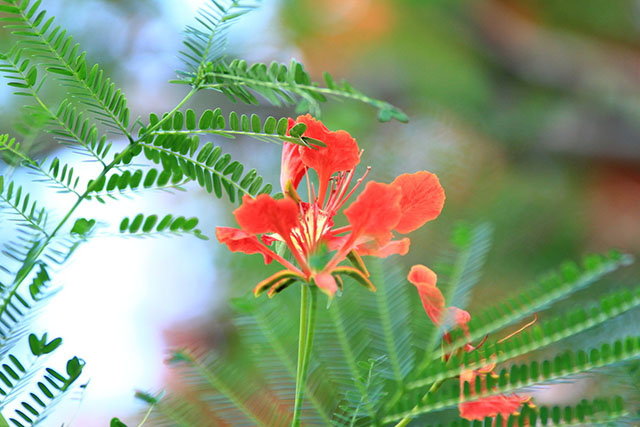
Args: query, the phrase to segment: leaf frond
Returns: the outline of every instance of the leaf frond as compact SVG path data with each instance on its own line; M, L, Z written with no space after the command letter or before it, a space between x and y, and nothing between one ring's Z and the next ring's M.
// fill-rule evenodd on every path
M315 116L319 117L321 113L319 104L327 101L327 97L350 99L370 105L378 110L378 121L387 122L394 119L404 123L408 122L408 116L398 108L385 101L372 98L354 88L346 81L337 82L326 72L324 76L325 86L313 81L302 65L293 58L288 66L274 61L268 65L263 63L256 63L249 66L246 61L237 59L228 64L221 60L212 65L213 69L205 73L199 87L218 91L224 94L233 102L239 100L247 104L257 105L258 101L254 94L259 94L275 106L295 105L298 112L310 112Z
M97 64L93 66L86 61L86 52L81 52L79 47L62 27L55 25L53 17L47 17L46 11L40 8L41 0L2 0L1 4L6 5L3 9L7 16L2 20L13 35L18 38L15 46L28 52L43 61L42 65L47 73L64 85L79 103L94 109L97 118L105 124L118 130L133 142L133 138L128 130L130 113L125 96L110 79L104 76L104 72ZM36 78L38 72L34 72L32 80Z

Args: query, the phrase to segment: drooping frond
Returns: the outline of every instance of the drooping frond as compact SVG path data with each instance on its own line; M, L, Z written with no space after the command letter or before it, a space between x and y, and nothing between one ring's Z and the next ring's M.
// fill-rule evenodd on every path
M452 353L447 360L431 360L425 373L416 369L425 350L424 335L416 331L411 319L421 317L425 325L429 324L412 286L387 263L381 264L366 260L378 292L373 294L346 281L343 295L335 297L324 314L318 316L315 343L303 410L303 423L311 425L359 426L397 424L430 413L456 407L461 402L459 376L463 370L482 368L490 361L497 364L497 377L487 376L486 389L475 388L475 394L466 393L464 402L501 393L526 392L530 387L570 380L578 375L597 372L640 356L640 337L631 337L610 343L594 343L595 349L554 354L541 361L522 361L523 355L588 330L640 305L640 291L618 291L604 297L599 305L578 309L534 326L507 340L491 339L475 351ZM237 312L234 324L240 338L240 350L216 357L216 362L235 374L252 378L252 383L260 384L263 401L259 407L274 405L289 413L293 404L297 307L294 292L279 293L273 302L248 297L234 300L233 305ZM571 287L579 280L593 280L630 260L614 252L607 257L589 257L584 271L572 276ZM220 419L220 411L211 400L199 398L179 406L182 416L197 408L207 413L206 421ZM571 409L571 416L563 414L563 419L573 419L577 426L581 420L593 420L594 405L582 404ZM238 403L256 402L247 398L242 402L234 402L226 395L222 411L247 418ZM558 409L538 409L531 413L521 410L528 417L549 418ZM189 383L206 381L196 379L197 373L190 371ZM611 412L611 419L619 419L623 412ZM544 304L559 299L557 294ZM230 391L223 388L224 396Z
M41 365L42 359L56 350L62 343L62 338L57 338L50 340L47 339L47 333L45 333L40 339L34 334L29 335L29 345L31 352L27 362L23 359L21 362L13 353L6 358L2 357L4 362L0 371L0 412L9 405L30 382L33 377L39 372Z
M0 359L6 355L17 343L21 339L29 332L30 321L57 291L51 286L50 279L46 266L40 263L39 269L28 288L24 289L18 284L13 284L0 294Z
M42 423L51 413L64 396L69 393L82 371L84 366L84 361L76 357L68 360L66 366L66 376L51 368L47 368L42 380L37 383L37 388L30 393L28 399L25 398L15 410L13 416L8 420L16 427L23 427L36 425Z
M226 35L230 26L247 13L259 7L261 0L210 0L200 9L196 18L197 24L187 26L185 30L185 37L183 41L185 49L180 51L180 56L187 69L178 73L187 78L195 79L205 64L214 62L222 56L226 46Z
M83 154L87 154L95 158L104 166L106 166L106 160L111 148L111 143L107 141L106 135L99 136L97 127L87 118L85 113L79 110L68 100L64 100L59 106L54 118L54 122L58 125L56 129L49 131L54 134L57 140L74 148L79 144L85 150L75 150Z
M182 216L175 216L168 214L161 219L156 215L149 215L139 214L131 219L126 216L120 223L119 230L121 234L125 236L142 237L154 237L164 235L190 234L201 239L208 239L197 227L199 221L196 217L186 218Z
M36 65L31 65L30 59L22 59L25 49L14 49L7 55L0 55L0 71L10 80L9 84L18 89L13 94L34 98L35 104L28 106L28 115L33 116L38 116L40 121L51 124L49 131L62 143L75 148L82 147L81 153L90 155L105 166L105 161L111 145L106 143L106 136L98 137L97 127L87 118L85 113L78 110L68 99L61 102L57 110L45 103L39 92L46 79L46 75L38 81L38 70Z
M53 17L47 17L46 11L40 8L41 0L1 0L2 10L7 16L0 19L18 40L15 45L42 60L42 65L48 73L65 85L76 100L86 106L106 125L119 131L131 141L133 139L128 129L130 112L124 95L109 78L105 78L104 72L97 64L93 66L86 61L86 52L80 52L79 45L74 43L72 36L59 26L55 25Z
M380 374L396 383L395 392L387 397L386 405L392 405L403 393L405 379L412 371L415 366L416 357L411 337L411 304L410 289L405 279L398 269L389 263L384 264L375 259L371 259L367 265L371 274L370 279L378 291L363 299L362 308L367 317L365 324L372 338L372 351L368 357L373 358L386 357L380 365Z
M40 206L38 202L23 190L22 186L15 185L13 181L5 182L4 176L0 176L0 209L10 210L11 220L15 222L18 227L24 227L37 232L44 236L49 236L46 229L48 213L46 209Z
M186 378L190 378L195 391L200 391L204 401L211 405L217 416L225 422L238 426L244 425L269 427L286 426L290 421L288 408L280 406L277 400L268 396L269 391L261 386L260 381L246 381L239 371L237 367L221 361L214 356L199 357L187 351L179 351L174 353L171 361L182 365L185 370Z
M601 398L590 401L582 400L578 405L565 407L555 406L551 407L545 406L533 409L526 405L519 415L512 415L505 419L500 415L496 417L473 422L466 420L459 420L449 423L449 427L469 427L493 425L523 426L548 425L571 427L571 426L600 425L618 425L630 423L633 419L629 410L625 409L623 397L617 396L613 398Z
M384 391L384 382L380 374L381 370L377 365L382 362L385 358L379 358L358 362L359 373L352 377L358 391L347 391L344 395L345 402L341 404L336 412L332 421L332 425L337 426L360 426L369 424L374 422L375 418L375 408L386 395Z
M71 193L79 197L81 196L78 190L80 180L80 176L75 171L73 167L68 164L61 164L59 158L55 158L45 166L46 161L29 163L25 165L36 174L40 176L35 182L41 182L47 184L61 193Z
M9 134L2 134L0 137L0 152L6 152L13 156L28 164L36 162L29 157L27 153L23 152L21 149L21 144L14 139L16 138L9 138Z
M602 298L600 304L587 308L578 308L566 314L532 326L507 340L487 342L481 347L472 352L465 352L452 355L448 362L441 359L431 361L424 375L419 381L424 384L434 383L447 378L453 378L468 369L481 367L484 361L490 360L496 363L502 363L527 354L558 342L566 338L573 336L602 324L620 315L636 308L640 307L640 288L633 291L625 290L612 293Z
M499 330L539 311L583 288L595 282L605 275L623 266L629 265L633 259L628 255L622 254L615 250L606 255L590 255L584 258L582 268L571 262L564 263L559 272L549 273L537 282L516 296L510 298L505 302L487 309L472 317L468 325L472 335L468 338L458 333L457 338L453 344L444 346L443 352L448 353L461 346L469 340L474 341L482 338L486 335Z
M313 81L301 63L291 59L289 66L275 62L268 65L263 63L255 63L250 66L243 60L234 60L228 64L221 60L209 66L199 82L198 88L211 89L221 92L234 102L239 100L245 103L258 105L258 101L254 94L259 94L272 104L276 106L289 105L295 105L298 112L310 112L317 117L321 116L320 103L326 102L329 97L349 99L361 102L370 105L378 110L378 118L382 123L394 119L404 123L408 122L408 118L404 112L387 102L372 98L354 88L344 80L338 84L327 72L324 76L325 86Z
M501 369L496 378L490 375L486 376L486 385L487 391L479 390L480 382L476 380L475 393L472 397L469 385L465 386L464 400L460 395L460 386L457 381L449 387L443 386L437 392L428 394L425 403L410 398L400 402L396 407L398 411L385 417L382 421L387 423L400 420L408 416L412 417L453 407L462 402L473 401L477 399L502 393L511 393L521 389L540 384L551 383L558 380L595 370L603 367L633 359L640 355L640 337L634 337L630 336L625 339L617 340L612 343L605 343L588 351L568 351L558 354L554 359L546 359L540 362L536 361ZM432 383L419 380L408 383L408 389L417 389L427 387Z

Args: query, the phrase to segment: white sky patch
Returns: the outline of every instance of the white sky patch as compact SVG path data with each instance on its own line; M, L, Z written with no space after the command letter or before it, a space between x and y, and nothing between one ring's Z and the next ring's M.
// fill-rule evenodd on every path
M165 215L197 216L202 220L198 227L209 237L213 236L216 202L211 195L194 191L170 195L160 191L126 199L110 200L105 204L94 201L84 202L78 212L81 217L98 219L99 225L98 236L81 245L69 262L53 275L53 283L63 288L37 318L34 328L38 331L48 331L51 337L60 336L65 340L63 346L47 364L64 369L65 360L75 354L88 362L80 382L91 380L74 424L84 426L104 426L112 416L126 417L135 413L143 406L132 397L136 389L154 391L161 390L168 348L162 337L163 330L208 315L219 301L214 263L215 240L204 241L191 237L125 238L117 234L119 220L126 216L131 218L139 213ZM41 192L41 199L47 206L67 206L68 198L51 191ZM77 405L66 404L64 410L55 413L51 421L68 422ZM91 172L82 173L83 166L93 169L88 163L76 163L79 175L92 176ZM72 162L66 152L60 152L61 162Z

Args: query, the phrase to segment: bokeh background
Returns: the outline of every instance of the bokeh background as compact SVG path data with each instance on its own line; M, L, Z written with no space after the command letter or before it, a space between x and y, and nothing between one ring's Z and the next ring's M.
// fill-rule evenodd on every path
M264 62L297 58L318 81L325 70L373 96L386 100L408 112L410 123L377 123L373 109L353 102L328 102L323 109L323 121L332 129L347 129L365 150L363 161L373 167L370 178L388 182L400 173L426 169L438 174L448 195L442 217L412 235L412 252L397 262L431 264L457 221L493 223L494 241L482 279L473 292L470 311L504 297L562 261L613 247L640 255L640 0L474 0L264 0L263 8L246 16L229 34L229 56ZM81 426L104 426L113 415L135 424L142 406L132 398L135 389L155 391L176 386L164 362L168 348L185 345L210 348L224 345L228 332L227 299L247 293L264 274L258 256L230 256L213 240L205 242L194 239L126 240L106 234L84 245L55 278L62 291L39 318L35 327L65 339L59 358L76 353L87 361L86 379L90 381L86 391L65 404L59 419ZM181 33L204 0L88 0L43 0L43 4L80 42L90 61L100 63L125 92L132 110L141 117L170 110L184 94L184 87L168 84L179 65ZM90 201L80 215L98 218L106 229L116 227L121 218L142 212L179 214L199 217L203 231L212 238L215 225L233 225L230 202L216 200L194 187L188 192L111 201L104 206ZM247 140L218 141L248 167L255 167L274 184L278 182L280 147ZM561 311L609 290L638 283L640 269L630 267L556 308ZM565 403L597 387L589 379L538 391L540 403ZM0 86L0 130L21 130L19 102L6 86ZM255 111L243 105L231 105L220 93L200 93L189 107L196 109L222 107L224 111ZM610 337L638 331L639 314L629 313L590 337ZM74 158L43 134L25 138L40 155ZM62 211L68 201L46 188L32 187L33 191ZM260 106L259 115L294 116L293 110ZM0 31L0 44L5 50L11 41L6 31ZM30 177L17 171L14 176L28 182ZM82 163L80 169L96 166Z

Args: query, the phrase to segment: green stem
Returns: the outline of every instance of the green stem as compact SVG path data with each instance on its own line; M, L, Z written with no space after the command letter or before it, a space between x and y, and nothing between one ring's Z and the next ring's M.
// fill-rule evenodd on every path
M441 381L437 381L433 383L429 390L427 392L423 397L421 401L422 403L426 403L427 400L429 395L434 392L438 390L441 385L443 381L442 379ZM404 427L408 425L413 419L414 418L410 416L406 416L396 424L395 427ZM415 405L414 410L418 409L419 405Z
M296 388L294 412L291 426L296 427L300 426L300 418L304 393L306 378L314 334L317 301L316 294L317 290L314 285L303 284L301 292L300 324L298 352L298 363L296 379ZM311 300L309 305L309 295Z
M91 188L87 188L77 199L74 204L60 221L55 228L46 238L34 253L30 255L32 263L36 262L57 234L71 217L79 206L91 193ZM149 129L135 141L127 146L124 151L129 150L133 147L139 144L141 140L147 136L151 131L159 126L165 121L172 117L197 91L194 87L178 104L169 114L153 127ZM25 266L23 266L16 277L13 283L11 293L4 300L4 306L8 304L9 300L17 290L28 274L21 274ZM106 165L94 181L98 180L104 176L112 169L120 163L120 156L116 156L110 163Z

